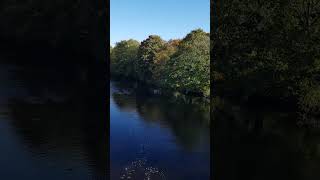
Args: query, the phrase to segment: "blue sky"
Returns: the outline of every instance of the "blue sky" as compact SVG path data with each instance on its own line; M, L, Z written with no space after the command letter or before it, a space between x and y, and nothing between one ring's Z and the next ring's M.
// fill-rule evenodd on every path
M126 40L131 38L140 41L144 40L150 35L159 35L166 40L177 38L182 38L192 30L200 28L208 32L210 31L210 0L110 0L110 29L111 46L122 40Z

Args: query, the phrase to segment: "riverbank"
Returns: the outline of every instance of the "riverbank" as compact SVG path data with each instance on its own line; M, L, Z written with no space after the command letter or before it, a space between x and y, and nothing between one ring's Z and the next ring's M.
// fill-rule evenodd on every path
M172 100L176 102L181 102L191 104L209 104L210 102L210 97L206 96L204 96L198 93L186 92L179 91L172 89L155 85L155 84L148 83L141 81L128 77L116 75L111 75L110 81L116 81L121 82L122 86L124 83L125 85L133 90L138 90L135 92L137 92L142 95L160 96L167 97Z

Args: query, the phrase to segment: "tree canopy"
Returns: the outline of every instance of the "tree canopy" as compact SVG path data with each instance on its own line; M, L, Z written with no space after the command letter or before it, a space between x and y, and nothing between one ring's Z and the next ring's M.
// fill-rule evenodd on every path
M140 43L134 40L122 41L116 44L114 48L110 47L111 57L111 73L133 78L139 81L165 88L172 89L187 93L189 92L209 96L210 76L210 38L209 34L200 29L198 29L191 32L183 39L174 39L167 41L163 40L160 36L155 35L151 35L145 40Z
M320 1L312 0L274 0L266 1L244 0L225 0L215 8L217 12L215 19L218 25L217 29L214 33L212 42L214 57L217 57L214 63L215 74L219 74L219 83L223 84L223 90L231 90L234 95L249 97L255 96L271 98L281 100L286 100L293 99L297 100L300 107L306 111L314 111L320 112L320 86L319 82L320 66L320 46L319 42L320 32Z

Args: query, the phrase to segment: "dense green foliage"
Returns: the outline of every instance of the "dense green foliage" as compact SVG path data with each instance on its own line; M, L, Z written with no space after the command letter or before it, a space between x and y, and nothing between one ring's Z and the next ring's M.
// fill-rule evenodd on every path
M111 53L111 62L110 64L111 68L111 72L116 74L123 75L127 77L131 77L135 78L136 76L135 62L137 59L137 54L140 43L137 41L131 39L129 40L125 40L118 43L117 43L115 47L110 49L111 50L110 55Z
M210 78L210 35L200 29L191 32L182 40L176 40L164 41L161 37L154 35L150 36L140 44L134 40L122 41L116 44L115 47L110 49L111 55L111 73L114 74L136 79L136 80L161 87L173 89L186 93L195 93L207 96L209 96Z
M107 10L106 7L106 1L92 1L88 0L70 1L61 0L47 1L39 0L23 1L1 0L0 5L0 18L1 22L0 27L1 31L0 36L1 41L0 45L7 46L11 44L16 45L25 45L29 49L44 48L66 48L66 51L74 50L78 54L83 54L90 51L91 54L95 56L102 56L106 40L101 37L107 37L106 27L106 23L108 19L105 14Z
M171 87L180 89L184 91L202 92L206 95L209 95L210 87L210 38L208 34L200 30L193 31L184 38L180 44L179 48L170 61L168 61L168 75L166 81Z
M157 60L156 58L158 53L163 49L165 45L165 41L160 38L162 37L154 35L151 35L145 40L141 42L138 53L138 58L136 64L138 77L139 79L140 80L148 82L151 82L156 79L154 78L153 73L156 68Z
M223 0L216 9L216 13L214 18L217 28L213 35L212 43L214 55L217 59L214 63L214 74L220 74L215 76L218 84L222 84L223 90L242 96L247 97L257 96L285 100L297 100L301 108L305 111L320 112L320 42L319 44L320 36L320 2L316 0L271 0L267 1L245 0Z

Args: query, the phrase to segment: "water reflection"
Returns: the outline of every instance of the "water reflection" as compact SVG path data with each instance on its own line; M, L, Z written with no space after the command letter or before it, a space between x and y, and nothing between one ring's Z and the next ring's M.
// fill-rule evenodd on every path
M87 96L86 85L70 77L65 79L66 72L61 72L54 67L21 67L10 65L2 65L1 70L2 78L0 94L1 99L0 108L0 127L1 131L0 144L0 171L1 179L107 179L107 151L107 142L106 121L101 121L107 118L105 108L102 112L100 106L92 100L88 101Z
M213 174L216 179L232 179L236 180L241 179L257 179L261 180L268 179L295 179L314 180L320 177L319 169L320 165L320 136L319 129L314 128L310 129L299 127L297 124L297 113L282 112L272 109L248 107L244 105L237 105L234 103L229 103L225 102L218 105L212 115L214 120L213 143L214 150L212 154L214 159L213 164L214 169Z
M158 173L158 178L165 177L168 179L209 179L210 148L209 129L209 106L205 104L194 104L178 103L174 100L166 97L159 97L148 95L144 90L144 88L140 89L133 84L126 82L113 81L111 85L111 173L111 179L118 179L124 168L133 169L135 173L131 173L131 178L136 179L142 179L147 177L138 175L139 168L132 168L132 164L143 164L143 169L149 169L150 171L143 171L145 174ZM123 176L124 179L128 176Z

